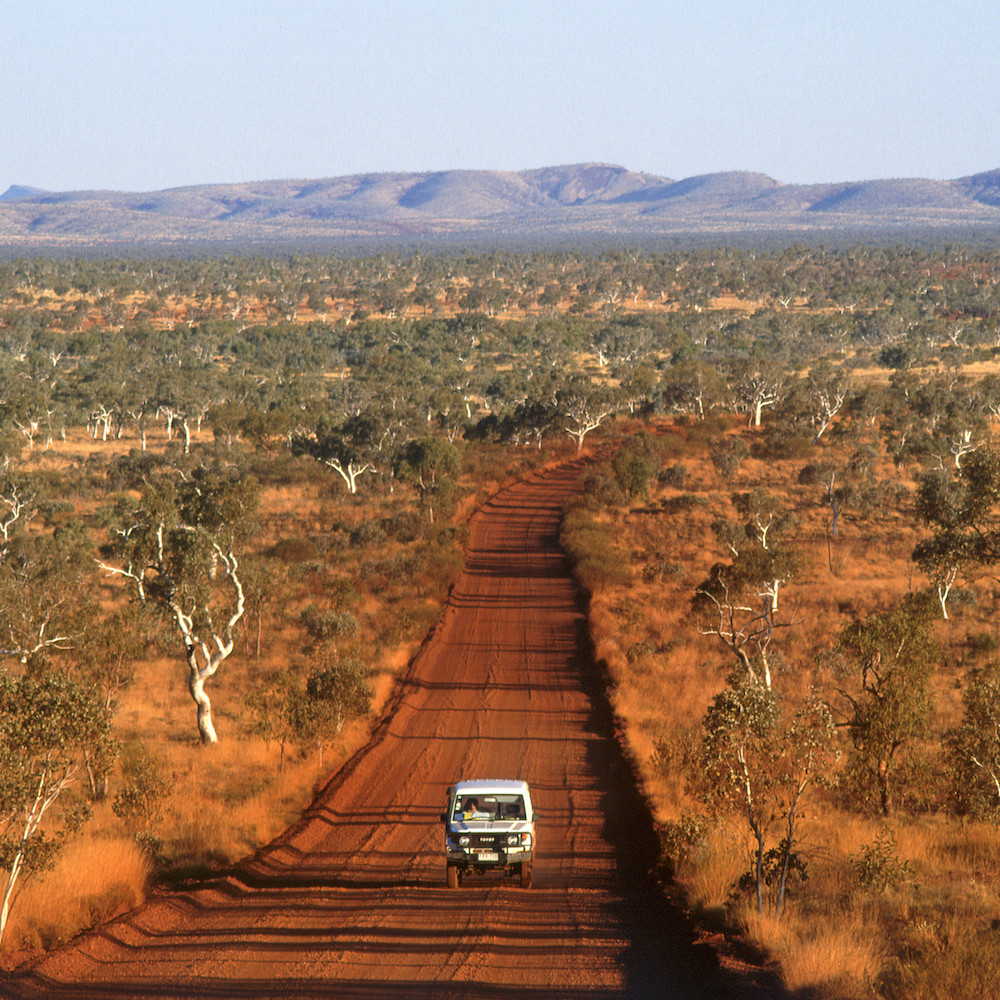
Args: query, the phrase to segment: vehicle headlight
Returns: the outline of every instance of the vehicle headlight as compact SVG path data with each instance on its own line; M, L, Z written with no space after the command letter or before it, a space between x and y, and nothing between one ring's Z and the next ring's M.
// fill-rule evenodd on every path
M468 835L464 835L459 838L458 843L462 846L466 846L470 844L470 839Z
M519 843L520 837L516 834L512 834L507 837L507 845L515 845Z

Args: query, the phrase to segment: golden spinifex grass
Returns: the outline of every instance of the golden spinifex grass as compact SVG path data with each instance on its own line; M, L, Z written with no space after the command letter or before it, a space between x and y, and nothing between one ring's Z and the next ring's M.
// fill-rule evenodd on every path
M886 948L876 920L862 909L847 909L828 922L812 919L807 915L793 914L779 922L746 908L739 913L747 938L768 951L780 963L784 982L791 991L809 990L814 996L818 992L833 996L857 993L858 985L875 981L886 959Z
M69 844L56 867L39 878L26 882L8 928L9 937L8 950L48 948L66 940L85 927L134 906L144 898L151 867L149 856L138 847L132 838L120 835L89 836Z
M817 488L799 480L807 457L745 460L733 482L725 481L710 460L711 435L742 434L753 449L762 439L733 422L708 433L697 424L666 422L657 433L661 470L682 462L686 473L680 486L669 472L652 481L649 496L625 503L586 504L566 520L564 538L589 594L589 617L595 648L614 684L613 701L665 837L666 863L704 921L738 927L775 958L789 987L823 997L983 996L995 991L1000 838L994 825L957 817L951 810L942 737L960 718L963 675L993 650L995 580L984 572L952 610L951 619L934 621L931 633L942 651L930 683L933 709L925 735L909 740L896 812L886 820L859 802L845 782L850 743L843 734L838 786L809 792L794 848L807 867L807 880L794 883L781 921L768 910L762 915L738 883L752 867L745 816L710 811L697 785L703 717L736 661L697 615L692 599L714 564L727 561L712 524L721 517L736 518L731 495L761 487L773 493L797 521L787 541L801 552L800 569L781 590L782 607L791 625L775 635L770 650L776 691L794 702L815 687L847 719L838 689L852 683L830 663L830 652L844 626L928 586L909 556L925 531L913 508L911 472L880 458L875 474L907 489L879 515L843 514L835 539L829 532L830 512ZM576 554L596 532L604 536L590 554L628 577L622 582ZM822 445L827 458L855 444L833 438ZM628 446L641 426L619 427L619 444ZM965 977L949 952L964 956Z

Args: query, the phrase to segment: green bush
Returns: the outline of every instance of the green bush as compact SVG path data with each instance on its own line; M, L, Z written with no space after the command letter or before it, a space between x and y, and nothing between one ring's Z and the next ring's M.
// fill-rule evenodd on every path
M727 482L732 482L736 477L743 462L750 454L750 449L741 437L735 436L716 441L711 447L710 452L712 463L721 477Z
M290 536L281 539L270 548L267 554L289 565L296 564L308 563L317 559L318 553L316 544L312 539L301 536Z
M162 819L164 802L171 788L171 783L163 763L141 742L132 742L123 747L120 758L122 783L114 798L112 810L123 822L127 830L151 844L156 842L152 837L152 832Z
M648 484L653 472L653 465L648 458L629 449L624 449L617 454L612 463L616 481L627 499L645 498L648 494Z
M587 591L592 592L603 587L620 586L627 584L629 577L627 561L622 559L607 531L595 522L589 512L580 508L574 508L564 518L560 541L569 558L571 570L578 583Z
M679 819L667 821L659 828L661 855L671 877L676 871L677 867L690 857L697 846L705 840L706 826L704 817L689 813L683 813Z
M689 472L688 468L683 463L674 463L660 470L657 476L657 481L660 486L680 489L684 488Z
M866 892L877 894L898 890L902 885L913 881L913 872L908 862L899 859L894 835L888 827L883 827L874 841L850 856L849 861L859 888Z

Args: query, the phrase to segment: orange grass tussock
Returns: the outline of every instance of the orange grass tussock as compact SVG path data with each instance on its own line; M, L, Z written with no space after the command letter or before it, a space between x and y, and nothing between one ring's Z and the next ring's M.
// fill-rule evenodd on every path
M129 910L144 899L152 866L149 855L138 847L132 838L121 836L87 838L70 842L60 856L54 868L35 879L26 882L8 925L4 949L12 953L49 948L66 941L81 929Z

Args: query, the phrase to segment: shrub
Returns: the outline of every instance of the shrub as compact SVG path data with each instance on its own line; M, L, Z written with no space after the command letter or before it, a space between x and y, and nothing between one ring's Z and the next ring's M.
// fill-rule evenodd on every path
M850 856L849 860L859 888L866 892L877 894L898 890L903 884L913 881L913 872L908 862L899 860L895 838L889 827L883 827L874 841Z
M152 844L151 835L154 828L160 824L163 816L164 802L171 790L171 782L162 761L141 742L132 742L123 747L120 760L122 783L115 796L112 806L113 813L120 818L128 831L148 844Z
M648 640L642 640L631 645L626 652L626 658L628 663L633 666L645 660L656 653L656 645Z
M995 652L1000 648L1000 641L994 632L985 630L969 634L966 641L970 651L979 655L988 655Z
M672 463L672 464L660 470L657 476L658 485L678 489L683 488L689 474L688 467L681 463Z
M308 563L317 559L318 553L316 543L311 539L301 536L290 536L281 539L270 548L268 554L273 557L288 565Z
M611 508L621 505L625 499L625 494L618 480L608 468L604 466L594 470L584 477L582 494L580 498L580 503Z
M568 555L572 572L578 583L591 593L600 588L625 585L629 579L628 561L622 559L607 531L595 522L587 511L578 508L565 515L560 538L562 546Z
M710 452L712 463L721 477L728 482L732 482L736 477L743 462L750 454L750 450L746 443L740 436L726 438L716 442L711 447Z
M695 508L708 509L711 505L709 498L699 494L685 493L674 497L662 499L661 505L664 512L671 514L682 514Z
M358 634L359 624L355 616L350 611L334 610L321 610L311 605L301 613L301 620L314 643L332 643L353 638Z
M814 453L816 448L810 435L802 433L793 427L780 424L776 424L771 426L764 436L756 441L753 448L754 457L769 461L802 459Z
M345 577L336 577L326 582L325 595L332 610L337 611L343 611L358 600L358 594L349 578Z
M416 510L408 509L397 513L383 522L385 532L388 537L405 544L415 541L423 535L426 527L426 523Z
M648 484L653 471L653 466L647 458L628 449L624 449L617 454L613 461L613 466L615 478L618 485L628 499L642 498L648 495Z
M387 536L385 525L381 520L375 519L362 522L352 531L350 536L351 544L358 547L374 547L386 542Z
M698 844L705 839L705 818L699 815L683 812L679 819L666 821L660 828L661 855L669 874L672 875L682 863L688 859Z

